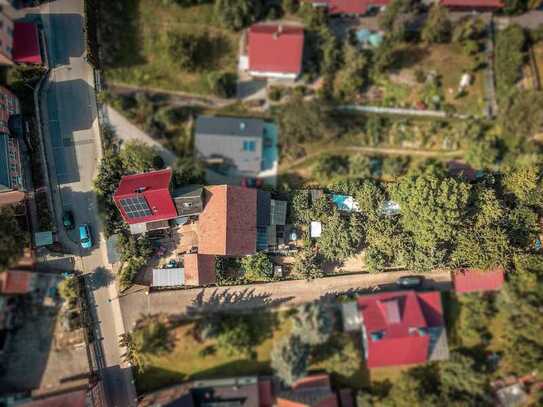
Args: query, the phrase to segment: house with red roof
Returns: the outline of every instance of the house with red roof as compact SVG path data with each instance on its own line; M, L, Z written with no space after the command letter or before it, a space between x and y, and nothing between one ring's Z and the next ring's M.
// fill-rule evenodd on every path
M304 40L304 32L303 27L291 25L281 24L259 23L251 26L247 31L247 55L241 57L240 66L243 70L247 70L250 75L256 77L261 77L285 79L295 79L302 73L302 67Z
M215 284L215 256L243 256L255 254L259 250L264 250L277 245L279 240L276 231L286 224L286 202L271 199L270 193L240 186L222 185L206 187L192 186L170 190L172 170L168 168L163 170L125 176L121 180L113 198L122 218L129 226L132 234L153 233L159 235L161 230L167 230L176 236L176 252L182 259L183 267L172 269L153 269L153 287L171 287L184 285L197 286Z
M344 306L344 324L360 329L362 334L364 355L368 369L390 366L421 364L430 361L448 359L449 352L440 294L439 292L417 292L412 290L391 292L360 296L355 303L350 304L358 313L355 325L351 316L347 315ZM350 317L349 325L345 322Z
M445 7L452 11L468 11L491 12L496 11L504 7L504 3L500 0L440 0L440 4Z
M329 374L315 374L303 378L297 381L288 389L278 392L276 399L276 407L340 407L338 396L331 388L330 379Z
M387 6L391 0L307 0L316 8L323 8L327 10L328 14L333 15L364 15L371 11L380 10Z
M486 292L499 291L502 287L504 283L504 269L499 267L490 270L468 269L460 269L452 271L452 281L455 292L459 293L482 292Z
M133 234L142 233L153 230L163 229L169 227L168 221L178 217L177 211L170 193L170 183L172 176L172 170L168 167L167 169L138 174L123 176L117 189L114 194L113 199L124 221L129 225L130 229Z

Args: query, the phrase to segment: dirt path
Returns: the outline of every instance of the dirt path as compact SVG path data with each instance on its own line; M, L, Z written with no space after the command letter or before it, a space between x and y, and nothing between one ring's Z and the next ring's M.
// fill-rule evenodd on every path
M323 154L335 154L356 153L371 154L388 155L411 156L434 158L457 158L463 156L463 151L461 150L448 151L438 150L425 150L417 149L395 148L365 147L338 147L336 148L328 148L319 152L312 153L291 163L284 167L280 167L279 174L283 174L302 166L305 162L315 158Z
M140 91L155 95L162 96L168 99L171 103L179 105L184 105L199 106L213 108L222 108L237 102L237 99L225 99L213 96L200 95L177 91L170 91L151 87L128 85L129 84L111 83L110 82L109 87L113 92L120 94L125 94Z

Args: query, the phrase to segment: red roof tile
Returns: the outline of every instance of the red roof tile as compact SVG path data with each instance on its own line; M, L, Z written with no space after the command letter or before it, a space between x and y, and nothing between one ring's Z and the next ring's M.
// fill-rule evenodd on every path
M302 27L264 24L257 24L249 27L248 38L249 71L299 74L302 69L302 61L304 38L304 32Z
M331 390L329 374L317 374L302 378L293 384L290 390L280 393L277 398L277 407L338 407L338 402L337 395Z
M123 176L113 198L123 218L127 223L132 224L172 219L177 217L177 212L169 191L169 186L172 175L172 170L168 168L163 170L155 171L133 175ZM121 204L120 199L143 196L152 212L151 215L133 218L129 218Z
M256 214L257 190L236 186L222 186L208 187L205 192L205 205L198 222L198 239L199 243L198 250L199 254L238 256L256 253Z
M342 14L359 15L363 15L367 13L370 7L374 6L378 7L387 6L391 0L310 0L311 3L321 5L326 5L329 14Z
M13 44L12 57L15 62L33 64L42 64L42 60L40 50L40 44L37 24L31 23L16 22L14 25Z
M200 286L212 284L216 283L215 264L215 256L211 255L195 254L187 254L183 256L184 260L185 284L186 285Z
M504 7L504 5L501 1L497 0L441 0L441 5L446 7L467 9L471 8L478 9L499 9Z
M455 291L461 293L476 292L495 291L500 290L504 283L504 269L499 268L491 270L461 269L453 272L453 282Z
M440 294L436 292L417 293L413 291L404 291L362 296L358 298L358 306L363 318L364 329L367 335L367 364L368 368L423 363L428 360L429 352L429 335L420 335L417 328L441 327L444 325ZM372 339L371 333L379 333L383 336L379 339Z
M30 292L32 288L32 282L34 274L31 272L15 270L8 270L0 274L0 293L8 295L25 294Z

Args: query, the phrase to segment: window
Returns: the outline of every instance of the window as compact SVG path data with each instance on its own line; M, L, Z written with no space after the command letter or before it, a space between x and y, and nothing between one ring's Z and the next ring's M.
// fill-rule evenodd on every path
M246 151L254 152L256 148L256 141L246 140L243 143L243 150Z

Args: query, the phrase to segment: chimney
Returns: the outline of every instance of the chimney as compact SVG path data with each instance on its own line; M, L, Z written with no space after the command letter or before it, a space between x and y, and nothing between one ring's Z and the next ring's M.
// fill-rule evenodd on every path
M283 28L282 24L279 24L277 28L277 31L273 33L273 38L276 39L283 33Z
M241 121L243 122L240 122L240 131L244 131L246 127L246 126L245 122Z

